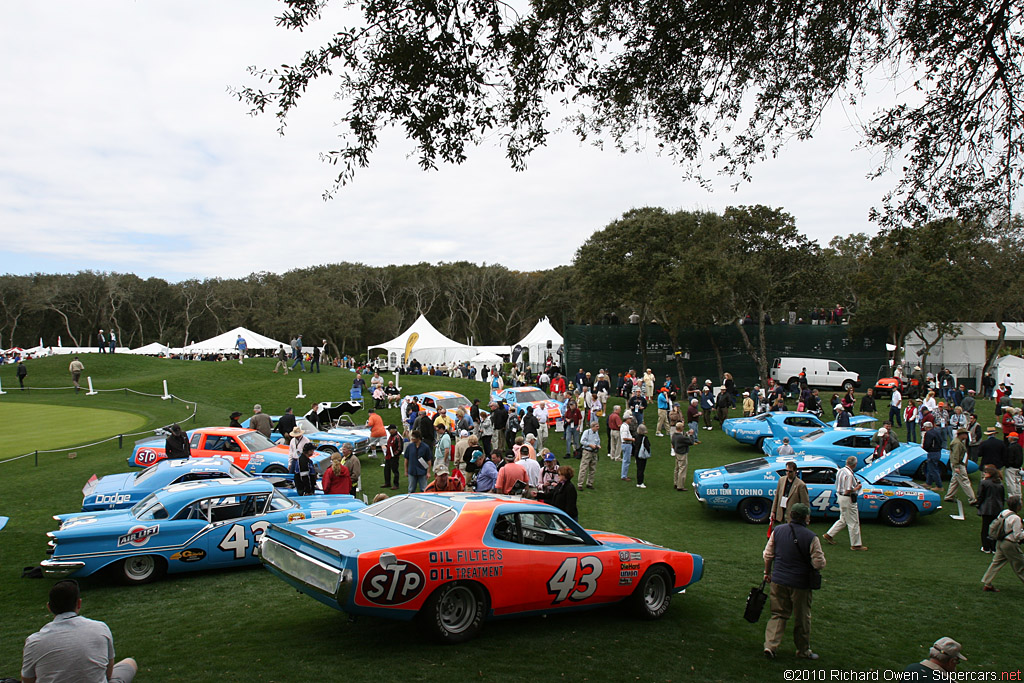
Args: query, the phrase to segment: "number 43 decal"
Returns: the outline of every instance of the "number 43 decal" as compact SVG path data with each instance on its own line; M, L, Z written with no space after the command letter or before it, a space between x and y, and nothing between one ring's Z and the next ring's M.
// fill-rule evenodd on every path
M248 550L249 542L246 536L246 530L244 525L234 523L217 547L226 552L233 552L235 559L244 559ZM255 549L259 544L260 537L266 530L269 526L269 522L265 521L260 521L252 524L251 529L254 539L254 544L253 553L255 553Z
M585 600L593 595L597 586L597 579L602 575L603 567L600 559L595 556L587 556L582 558L568 557L564 560L547 583L548 592L555 596L553 602L556 604L562 602L568 598L576 601Z

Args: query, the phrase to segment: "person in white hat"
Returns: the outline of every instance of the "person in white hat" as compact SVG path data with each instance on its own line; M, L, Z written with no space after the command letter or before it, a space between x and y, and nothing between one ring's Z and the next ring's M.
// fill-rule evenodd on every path
M743 398L742 403L743 417L750 417L754 415L754 409L755 407L754 402L750 395L749 390L742 393Z
M961 652L961 644L949 637L943 637L936 641L929 650L929 657L917 663L908 666L905 671L916 675L914 680L936 680L949 678L948 672L955 671L960 661L968 659Z

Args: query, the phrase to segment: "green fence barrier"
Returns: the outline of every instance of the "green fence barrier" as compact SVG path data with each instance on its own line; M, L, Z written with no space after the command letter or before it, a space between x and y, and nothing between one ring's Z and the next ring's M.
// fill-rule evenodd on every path
M806 357L836 360L848 370L861 374L862 389L872 385L888 362L885 331L881 329L860 335L850 335L846 325L772 325L765 327L769 364L775 357ZM567 373L571 378L580 367L595 374L598 368L605 368L614 376L631 368L643 371L639 325L566 325L563 332ZM756 364L747 353L739 331L731 326L683 329L679 336L686 382L691 375L720 382L719 359L723 371L730 372L739 386L751 386L758 381ZM659 325L650 324L643 326L648 365L660 380L666 375L677 376L673 345L666 333ZM758 326L749 324L745 329L753 344L757 345Z

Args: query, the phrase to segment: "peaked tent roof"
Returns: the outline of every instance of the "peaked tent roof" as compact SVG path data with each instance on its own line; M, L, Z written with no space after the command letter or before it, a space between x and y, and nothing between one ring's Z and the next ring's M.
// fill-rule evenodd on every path
M170 353L170 348L167 346L158 342L153 342L151 343L128 351L128 353L139 355L164 355Z
M545 317L540 319L534 327L518 344L522 346L537 345L537 344L546 345L547 341L551 340L553 347L562 346L564 339L549 322L549 317Z
M418 336L412 347L410 358L415 358L424 363L439 363L457 360L467 360L476 354L476 348L449 339L441 333L421 314L411 326L397 337L387 342L369 346L368 351L376 349L384 349L391 353L404 354L408 339L415 332Z
M246 342L248 349L269 349L276 350L280 344L288 348L288 343L281 342L254 332L243 327L237 327L231 330L202 341L187 345L183 349L184 353L197 352L215 352L234 350L237 338L240 334Z

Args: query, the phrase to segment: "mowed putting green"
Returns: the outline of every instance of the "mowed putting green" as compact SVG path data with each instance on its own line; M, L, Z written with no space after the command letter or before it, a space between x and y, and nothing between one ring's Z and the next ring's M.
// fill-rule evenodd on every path
M16 404L0 402L0 424L13 425L32 425L28 431L6 430L0 434L0 460L36 450L51 450L91 443L113 436L139 430L148 421L144 416L116 410L36 404Z

